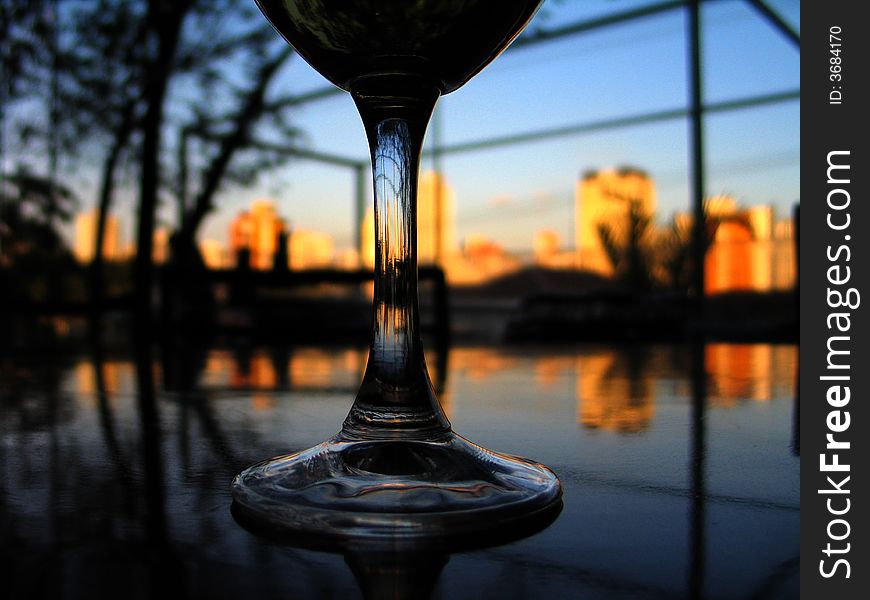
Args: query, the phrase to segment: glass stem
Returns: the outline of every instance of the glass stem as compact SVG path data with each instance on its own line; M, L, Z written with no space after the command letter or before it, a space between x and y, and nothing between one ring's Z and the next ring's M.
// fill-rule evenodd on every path
M415 82L398 87L395 81L368 80L355 87L353 95L365 126L371 152L374 188L375 264L372 339L364 378L352 408L344 424L341 435L347 439L437 439L450 433L450 425L437 400L427 371L420 335L417 287L417 187L420 155L424 133L439 93L437 89ZM378 93L381 89L390 91L390 95ZM397 95L396 89L407 93Z

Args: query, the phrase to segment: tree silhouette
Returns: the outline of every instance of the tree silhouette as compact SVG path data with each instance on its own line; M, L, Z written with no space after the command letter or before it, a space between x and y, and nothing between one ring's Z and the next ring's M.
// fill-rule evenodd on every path
M658 287L688 293L691 283L694 262L691 219L675 216L665 230L657 231L651 214L644 212L639 200L627 199L629 209L624 226L601 223L598 228L599 238L617 279L621 281L630 289L637 292L646 292ZM697 260L704 260L714 240L719 227L725 221L736 220L749 227L745 214L726 217L711 214L705 202L704 211L704 235L701 246L704 253Z
M736 220L751 230L750 224L744 214L725 216L711 214L709 207L705 201L703 208L703 235L700 246L702 253L698 258L694 256L692 237L693 233L691 219L674 217L665 233L660 239L658 251L661 257L662 270L666 287L688 293L692 283L691 279L695 260L705 260L708 253L716 237L717 231L722 223L732 220Z
M253 133L258 123L266 118L274 119L286 142L294 143L300 132L289 125L280 117L282 106L267 103L266 95L269 87L282 66L294 54L288 46L272 54L256 69L246 93L240 96L237 109L226 117L215 119L200 116L196 122L183 130L179 159L179 182L176 195L181 223L177 238L175 250L181 254L180 258L195 250L195 235L204 218L214 207L214 197L224 179L228 179L247 184L260 172L282 163L288 156L262 149ZM187 185L189 167L188 162L187 144L189 138L196 138L202 143L212 146L211 159L202 165L198 190L191 203L188 202ZM253 153L246 165L238 164L238 156L246 151ZM234 158L237 162L236 167L232 168Z
M652 216L643 210L640 200L627 198L628 208L626 222L623 227L605 223L599 224L598 231L600 240L616 277L634 291L645 292L653 288L654 280L654 256L652 222Z
M6 176L0 189L0 202L4 207L3 219L0 223L0 272L2 296L6 302L31 304L37 302L59 299L62 294L62 278L72 263L72 258L59 230L61 225L69 221L78 206L78 200L71 190L46 178L22 169Z
M0 104L4 121L11 117L17 157L29 157L32 168L44 163L46 140L54 140L68 169L59 176L73 177L78 167L100 165L96 198L99 210L95 250L102 248L106 221L117 185L134 183L139 193L136 223L137 252L134 272L141 309L146 308L153 280L151 259L157 206L167 191L174 192L178 205L181 247L194 250L197 228L214 205L224 180L247 181L288 158L264 147L254 135L264 123L270 123L268 141L287 147L298 142L298 131L289 124L294 99L270 93L270 85L293 53L264 20L254 4L245 0L63 0L28 2L10 1L1 11L3 36L11 41L3 46L4 92ZM92 275L92 298L98 299L103 286L102 252L95 251ZM174 166L166 160L174 145L179 160ZM193 195L188 195L188 180L197 181ZM50 107L63 118L46 119ZM195 142L197 153L187 153L188 143Z

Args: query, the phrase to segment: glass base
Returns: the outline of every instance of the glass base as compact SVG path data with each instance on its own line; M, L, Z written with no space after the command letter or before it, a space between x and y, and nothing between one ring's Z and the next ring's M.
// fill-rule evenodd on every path
M234 509L264 525L307 536L326 536L334 538L411 539L442 538L480 533L515 525L561 507L561 485L556 475L547 467L526 459L490 452L449 431L441 440L348 440L339 435L307 450L255 464L236 476L232 484Z

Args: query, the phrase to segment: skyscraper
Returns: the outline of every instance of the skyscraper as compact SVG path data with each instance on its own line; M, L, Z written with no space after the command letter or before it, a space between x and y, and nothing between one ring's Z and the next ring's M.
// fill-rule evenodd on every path
M418 187L417 216L417 255L419 264L433 264L440 261L443 266L447 266L447 259L460 252L456 236L455 211L455 192L442 176L433 171L427 171L421 175ZM370 208L365 214L361 227L362 252L361 264L370 268L374 265L374 219L373 212Z
M369 208L366 212L361 225L361 248L360 265L365 268L374 269L375 253L374 228L374 216L373 209Z
M239 250L248 249L250 254L250 268L264 270L272 268L275 254L278 248L278 237L286 228L286 223L277 215L273 201L267 200L255 200L251 205L250 211L241 211L231 223L229 233L231 254L234 260L238 259Z
M455 192L442 175L433 171L425 171L420 178L418 190L418 261L422 264L443 263L448 256L458 252L455 218Z
M76 216L75 225L74 255L77 260L82 263L90 262L94 256L98 215L98 211L95 209ZM112 215L107 215L106 219L102 251L102 255L105 260L117 260L121 258L121 245L118 219Z
M152 259L154 263L161 264L165 263L169 260L170 254L170 229L166 226L159 226L153 231L152 254Z
M577 264L579 268L599 272L606 275L614 273L601 239L601 227L608 228L617 243L625 243L628 235L628 227L632 206L643 216L652 217L656 207L656 197L654 183L646 172L632 167L585 172L577 184L575 198L575 240L577 252Z

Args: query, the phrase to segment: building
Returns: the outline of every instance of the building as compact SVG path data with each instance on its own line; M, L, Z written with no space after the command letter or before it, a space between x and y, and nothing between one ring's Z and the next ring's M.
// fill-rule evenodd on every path
M294 230L289 237L289 266L294 270L317 268L326 268L332 266L334 255L334 242L332 237L328 234L321 232L305 230Z
M545 265L551 258L559 253L561 242L558 233L552 230L545 229L535 232L533 240L533 251L535 263L541 265Z
M576 257L573 251L563 249L560 236L556 231L546 229L535 232L532 243L534 264L537 266L552 269L571 269L575 267L576 261Z
M504 248L492 240L481 234L469 234L464 241L462 253L455 253L449 257L446 267L446 273L449 283L459 285L475 285L517 271L522 267L520 261L506 252Z
M427 171L421 175L418 185L417 214L417 263L422 265L439 263L449 272L451 259L460 253L456 235L455 202L455 192L442 176L433 171ZM373 209L369 208L365 214L361 226L362 255L361 264L365 267L373 269L375 246Z
M773 265L773 275L772 288L778 290L784 290L793 289L798 283L797 251L794 230L794 221L790 218L777 220L774 225L773 244L774 248Z
M96 208L88 212L77 214L75 222L74 256L79 263L87 263L93 260L96 241L96 235L99 213ZM112 215L107 215L105 224L102 254L104 260L110 261L123 259L122 246L120 236L120 229L118 219Z
M456 235L455 194L453 189L441 174L431 171L422 173L418 186L418 241L417 250L419 264L428 264L443 263L445 258L458 252L458 244Z
M152 261L157 264L162 264L166 263L170 255L170 231L168 227L164 226L159 226L153 231L152 246Z
M229 251L234 262L238 262L239 258L239 253L243 250L250 250L251 242L253 235L253 221L248 211L240 211L234 219L230 222L229 231Z
M616 241L624 244L626 240L632 207L648 218L653 216L656 206L656 195L653 181L645 171L631 167L585 172L577 183L575 195L575 244L577 255L577 266L581 269L597 272L607 276L613 275L614 271L601 240L601 227L609 228Z
M369 269L374 269L375 255L374 217L373 208L369 208L365 214L361 224L361 250L360 263L362 267Z
M249 252L250 267L254 269L267 270L273 267L275 255L279 246L279 236L286 231L286 223L277 215L274 203L268 200L254 200L249 211L241 211L231 223L229 232L230 250L234 262L238 261L239 252L246 248Z
M210 269L221 269L227 266L227 258L222 244L218 240L206 239L199 242L199 248L204 264Z
M705 211L710 222L708 228L714 233L705 258L705 293L710 294L739 291L768 291L792 289L796 282L796 258L792 223L790 219L777 220L772 205L758 205L743 209L734 197L726 195L716 195L705 200ZM691 231L692 216L682 213L675 217L686 232Z
M335 264L339 269L348 270L356 270L361 268L360 256L358 250L355 248L345 247L339 251L336 259Z

